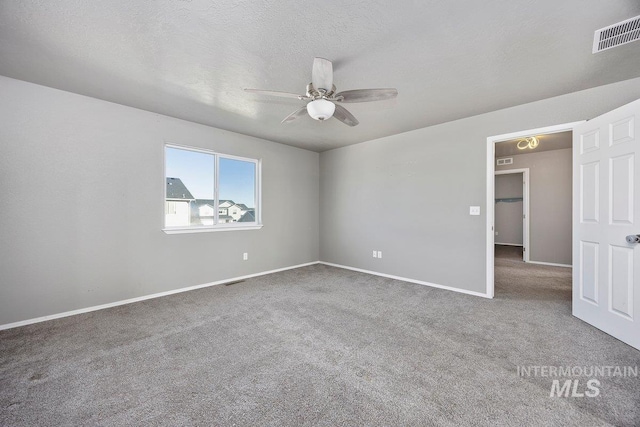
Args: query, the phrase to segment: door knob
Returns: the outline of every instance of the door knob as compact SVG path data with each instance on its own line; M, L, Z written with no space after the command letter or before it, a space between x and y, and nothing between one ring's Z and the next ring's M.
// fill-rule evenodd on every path
M626 238L627 243L632 244L640 243L640 235L627 235Z

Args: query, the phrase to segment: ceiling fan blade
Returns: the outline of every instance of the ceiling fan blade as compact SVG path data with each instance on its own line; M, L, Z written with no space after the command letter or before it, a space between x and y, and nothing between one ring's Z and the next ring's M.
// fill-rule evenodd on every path
M395 98L398 93L396 88L382 88L380 89L361 89L344 91L336 94L335 98L343 97L343 98L340 102L350 103L378 101Z
M335 109L333 116L340 121L350 126L355 126L359 124L359 122L350 112L340 105L336 104Z
M289 115L284 119L283 119L281 123L288 123L295 120L300 117L306 115L307 115L307 107L306 105L301 108L295 111Z
M312 83L315 89L318 90L322 89L329 93L332 89L333 85L333 71L332 62L324 58L316 57L314 59L312 71Z
M304 99L307 97L305 96L287 92L267 90L255 89L245 88L244 91L248 92L253 93L272 96L283 97L297 99Z

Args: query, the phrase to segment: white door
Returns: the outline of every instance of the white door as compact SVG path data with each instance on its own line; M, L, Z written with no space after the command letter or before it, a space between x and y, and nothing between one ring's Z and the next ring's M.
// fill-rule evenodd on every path
M640 234L640 175L639 151L640 139L635 134L635 126L640 118L640 99L575 127L573 138L574 161L573 180L574 185L573 228L573 315L640 350L640 248L637 243L627 243L626 236Z

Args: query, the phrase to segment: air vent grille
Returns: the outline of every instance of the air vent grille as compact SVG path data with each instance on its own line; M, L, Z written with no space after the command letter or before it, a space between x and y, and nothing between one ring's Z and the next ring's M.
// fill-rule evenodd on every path
M595 53L615 47L635 41L640 39L640 16L638 16L619 23L597 30L594 35L593 49L593 53Z
M498 166L507 165L513 164L513 158L499 158L501 159L497 159L497 164Z

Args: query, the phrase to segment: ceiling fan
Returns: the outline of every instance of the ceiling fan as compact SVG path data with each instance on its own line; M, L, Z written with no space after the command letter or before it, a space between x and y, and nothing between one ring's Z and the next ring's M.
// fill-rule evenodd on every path
M244 88L248 92L280 97L293 98L309 102L303 107L288 115L281 123L289 123L307 114L316 120L323 121L333 117L350 126L356 126L359 122L352 114L338 103L350 103L380 101L395 98L398 91L394 88L366 89L349 90L336 93L336 88L333 84L333 69L332 62L324 58L316 57L313 62L312 75L312 82L307 85L306 95L300 95L286 92Z

